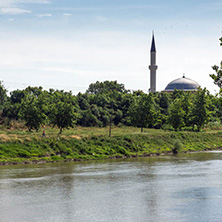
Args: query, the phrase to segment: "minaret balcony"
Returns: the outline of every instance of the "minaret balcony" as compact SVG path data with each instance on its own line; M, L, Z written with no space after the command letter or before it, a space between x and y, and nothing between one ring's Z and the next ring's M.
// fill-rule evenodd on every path
M156 65L150 65L149 68L151 70L155 70L153 71L157 70L158 66Z

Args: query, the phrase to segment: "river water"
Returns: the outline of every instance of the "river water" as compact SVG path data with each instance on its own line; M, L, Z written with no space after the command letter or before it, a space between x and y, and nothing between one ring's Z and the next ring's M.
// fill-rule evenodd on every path
M207 222L222 221L222 152L217 151L213 152L182 154L176 156L165 156L101 161L46 164L32 165L0 166L0 221L5 222L72 222L104 222L118 221L125 222L144 222L142 221L163 222L171 221Z

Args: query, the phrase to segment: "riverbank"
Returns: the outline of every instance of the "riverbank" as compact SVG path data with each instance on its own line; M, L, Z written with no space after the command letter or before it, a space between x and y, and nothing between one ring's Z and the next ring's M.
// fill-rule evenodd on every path
M186 152L210 150L220 149L222 146L222 131L192 132L187 132L183 131L179 132L167 131L150 129L146 129L144 133L140 133L140 129L131 127L126 127L122 128L116 128L111 132L113 133L112 137L108 137L108 128L78 128L74 130L66 130L59 140L56 139L57 130L45 129L46 136L42 137L41 132L36 132L32 133L24 131L12 130L5 131L0 131L0 165L17 164L31 164L64 161L81 161L85 160L110 159L133 157L141 156L164 155L172 154L173 150L180 152Z

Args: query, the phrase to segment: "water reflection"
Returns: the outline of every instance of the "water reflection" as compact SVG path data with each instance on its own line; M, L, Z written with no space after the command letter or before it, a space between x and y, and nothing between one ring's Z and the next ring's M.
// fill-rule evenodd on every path
M222 203L222 169L221 152L210 152L208 153L201 153L183 154L176 156L164 156L148 158L143 158L112 161L99 161L75 163L64 163L21 166L0 166L0 217L2 221L55 221L53 222L69 221L138 221L222 221L221 207Z

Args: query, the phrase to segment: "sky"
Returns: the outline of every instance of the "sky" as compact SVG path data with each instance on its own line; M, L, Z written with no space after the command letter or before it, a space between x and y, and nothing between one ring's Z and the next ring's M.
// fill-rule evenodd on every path
M140 0L13 0L0 0L0 78L8 92L18 89L23 89L29 86L42 86L46 91L50 88L62 90L71 91L75 94L79 92L84 93L90 84L97 81L114 80L124 84L126 89L147 91L150 87L150 73L148 68L150 61L150 50L153 30L155 35L157 55L157 91L163 91L168 83L184 75L198 82L202 88L206 87L213 95L220 90L214 85L213 80L208 76L213 72L212 65L219 65L222 58L222 48L218 39L222 36L222 0Z

